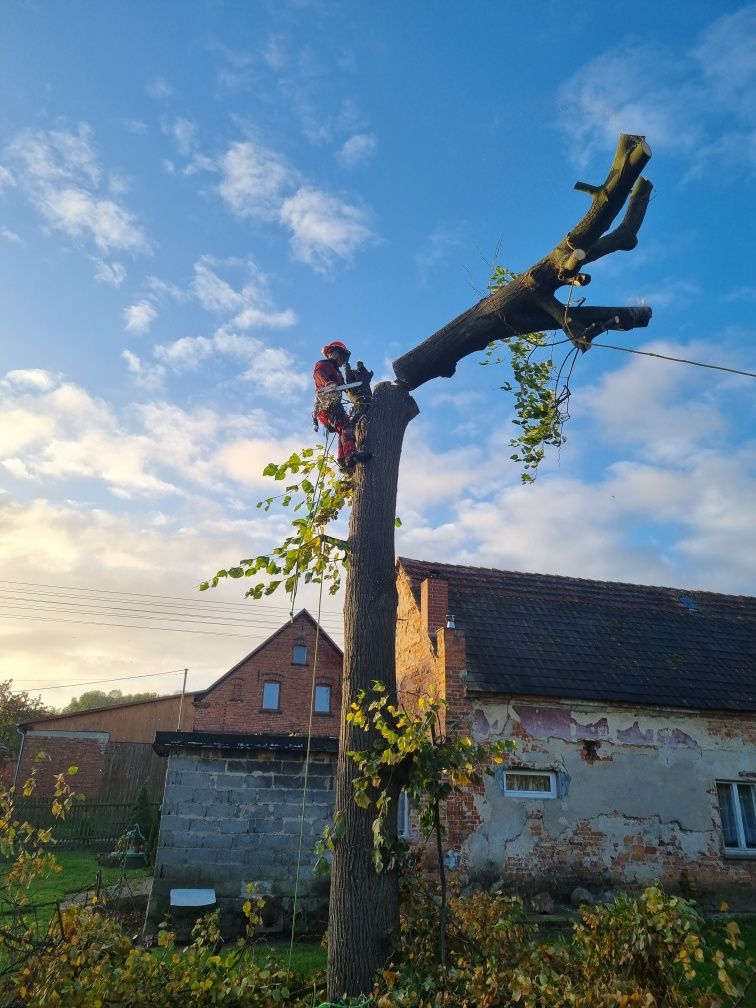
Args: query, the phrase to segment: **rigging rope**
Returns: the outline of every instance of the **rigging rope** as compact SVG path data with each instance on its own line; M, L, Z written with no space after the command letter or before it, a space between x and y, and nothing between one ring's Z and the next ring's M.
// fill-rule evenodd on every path
M290 941L287 969L290 973L295 933L303 843L304 821L307 793L311 747L316 683L320 635L320 622L322 609L323 577L321 572L316 626L315 645L312 671L310 704L305 761L298 849L292 910L292 917ZM319 476L320 483L316 485L316 493L315 510L322 494L323 472ZM327 430L325 436L325 455L328 456L330 445ZM320 549L322 554L323 543L321 538ZM292 597L292 612L293 608L293 595Z

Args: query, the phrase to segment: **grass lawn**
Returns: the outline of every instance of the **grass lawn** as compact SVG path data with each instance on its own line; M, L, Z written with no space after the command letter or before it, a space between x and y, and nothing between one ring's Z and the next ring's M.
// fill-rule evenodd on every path
M51 875L36 882L30 891L31 902L35 904L58 900L70 894L95 887L98 869L102 872L102 886L113 885L119 878L122 870L117 867L102 867L97 863L95 853L86 851L61 851L55 853L58 862L62 868L62 872ZM152 868L137 868L127 870L127 879L151 877Z
M300 975L308 976L317 971L325 972L327 961L327 952L319 943L314 942L296 942L293 947L291 961L291 969ZM289 957L289 942L283 943L252 945L248 953L250 959L258 964L263 962L271 955L282 967L288 967Z
M705 933L712 946L722 950L726 955L734 955L743 962L750 957L754 960L754 964L751 968L756 974L756 917L735 918L740 928L740 938L746 947L735 952L726 944L721 936L724 925L724 921L710 922L705 929ZM696 986L700 989L708 989L715 977L716 969L710 962L696 966L699 980ZM739 1008L756 1008L756 979L751 983L743 1000L738 1003Z
M37 926L44 929L55 911L54 901L63 900L78 892L95 888L98 869L102 872L102 886L108 886L117 882L122 870L117 867L102 867L97 863L95 853L84 851L61 851L56 853L56 858L63 870L37 879L28 890L30 907L40 907L36 914ZM136 868L127 870L127 879L131 880L151 876L152 868ZM0 887L4 870L0 867Z

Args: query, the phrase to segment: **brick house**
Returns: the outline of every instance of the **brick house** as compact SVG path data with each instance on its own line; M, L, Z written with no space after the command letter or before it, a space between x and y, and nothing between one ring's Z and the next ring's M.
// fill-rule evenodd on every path
M338 738L341 701L342 652L321 627L317 642L317 665L314 685L312 679L316 650L317 623L306 610L302 611L204 691L196 693L194 699L195 714L193 727L194 731L287 734L306 734L308 730L311 694L314 687L313 734Z
M157 799L162 794L166 764L154 753L152 745L156 732L168 729L191 730L194 720L193 693L186 693L182 699L181 694L130 702L68 714L36 718L18 725L23 737L14 773L16 781L24 781L36 765L37 772L36 798L48 797L52 792L54 775L73 765L79 767L75 782L77 792L82 792L90 801L130 803L143 783ZM41 750L47 757L41 764L35 764L35 757Z
M397 654L400 695L409 706L417 693L436 692L447 699L447 718L478 739L515 738L518 750L478 792L447 803L449 859L473 879L501 879L524 892L545 888L562 897L578 884L593 890L614 886L633 889L660 880L668 890L693 893L709 907L725 897L733 906L755 909L756 899L756 598L457 566L400 558L397 564L398 605Z
M342 652L305 609L194 699L194 731L157 733L154 752L169 759L153 885L147 913L147 930L154 929L169 906L172 889L213 890L221 911L224 936L240 931L243 921L240 909L246 897L246 884L253 881L267 897L265 924L274 931L290 920L301 838L302 855L299 874L298 926L302 927L324 918L328 887L313 877L314 845L333 814L333 780L337 755L341 704ZM312 699L312 736L307 751Z

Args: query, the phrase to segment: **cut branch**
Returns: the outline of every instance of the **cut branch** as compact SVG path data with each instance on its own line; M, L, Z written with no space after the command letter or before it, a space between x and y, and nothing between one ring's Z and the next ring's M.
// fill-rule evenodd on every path
M652 154L643 137L622 134L610 170L603 184L596 186L581 182L577 187L591 195L591 207L582 219L550 253L506 286L499 288L393 363L396 379L407 388L414 389L434 378L453 376L459 361L495 341L546 329L562 328L581 349L587 349L593 337L609 328L628 329L649 324L651 308L571 308L567 322L564 306L553 296L556 290L571 280L583 265L616 251L632 249L637 243L637 234L648 206L652 184L640 175ZM607 233L627 201L627 210L620 226Z

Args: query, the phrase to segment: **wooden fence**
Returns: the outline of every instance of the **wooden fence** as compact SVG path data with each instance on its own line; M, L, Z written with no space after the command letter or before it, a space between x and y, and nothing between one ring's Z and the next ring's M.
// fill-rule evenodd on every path
M74 803L64 819L56 819L52 814L49 801L18 802L15 814L20 821L26 820L35 827L52 827L58 848L73 849L112 850L120 837L133 826L133 803ZM159 810L159 805L155 803L153 815Z

